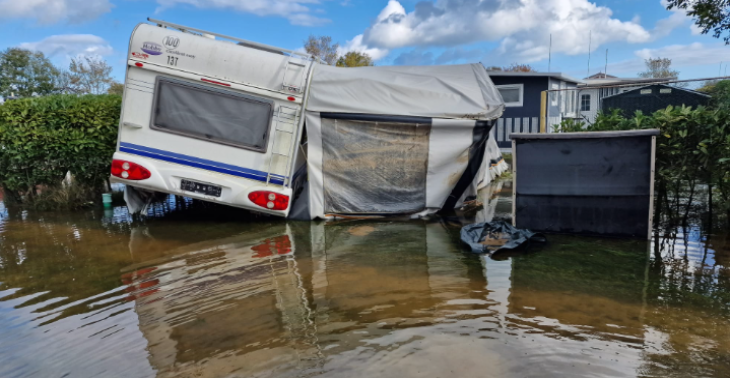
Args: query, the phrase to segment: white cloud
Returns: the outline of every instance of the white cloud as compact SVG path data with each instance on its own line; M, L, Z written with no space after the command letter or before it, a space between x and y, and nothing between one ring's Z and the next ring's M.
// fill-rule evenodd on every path
M694 22L690 27L691 34L694 36L701 35L703 31L703 29L695 24Z
M636 58L610 64L608 68L609 73L631 77L636 76L637 73L645 70L645 59L662 57L663 58L668 58L672 60L672 68L679 70L681 74L683 68L688 68L698 66L714 66L718 67L721 62L730 63L730 50L723 44L705 45L701 43L694 43L685 45L670 45L658 48L648 49L650 48L641 49L634 52ZM717 75L718 71L702 72L701 77L712 77Z
M658 22L653 30L647 30L641 25L638 17L625 22L614 17L611 9L585 0L444 0L418 2L413 11L407 12L398 0L390 0L367 30L357 37L362 49L377 48L384 51L405 47L451 47L483 41L499 42L500 46L493 52L505 60L527 63L547 59L550 35L552 35L552 52L570 55L586 54L589 47L589 32L592 52L602 45L611 42L643 43L668 35L672 30L686 22L687 18L685 11L673 11L670 16ZM410 56L405 52L404 59Z
M314 16L311 14L308 5L313 4L319 4L320 0L156 0L160 6L159 11L179 5L188 5L203 9L209 8L213 9L232 10L246 13L250 13L259 16L274 16L283 17L289 20L293 25L310 26L323 25L331 20Z
M687 45L670 45L655 49L643 49L635 51L635 55L641 59L655 58L660 57L672 59L672 67L676 68L693 66L717 64L721 62L730 62L730 49L723 44L719 44L711 46L707 46L698 42ZM714 72L707 75L714 76Z
M363 44L362 41L363 35L358 35L349 41L343 46L338 49L338 52L341 56L350 51L355 51L368 54L372 58L376 61L386 56L390 50L377 48L369 47Z
M0 0L0 19L11 19L18 18L33 19L42 24L51 24L63 21L71 23L79 23L94 19L105 13L111 12L112 4L107 0Z
M102 38L91 34L66 34L64 35L53 35L36 42L31 42L21 43L19 47L42 52L48 57L63 58L67 59L72 57L81 56L99 57L113 54L113 49L109 43Z
M549 35L553 34L553 52L572 55L586 53L588 47L589 31L592 31L592 42L594 49L604 43L615 41L634 43L646 42L651 39L651 33L634 21L622 21L612 17L612 12L609 8L598 6L585 0L507 0L499 2L484 0L443 0L435 2L421 2L416 5L414 11L408 13L398 1L391 0L379 15L373 25L365 31L363 41L369 46L391 49L408 46L452 46L482 41L501 41L499 52L529 62L547 58Z

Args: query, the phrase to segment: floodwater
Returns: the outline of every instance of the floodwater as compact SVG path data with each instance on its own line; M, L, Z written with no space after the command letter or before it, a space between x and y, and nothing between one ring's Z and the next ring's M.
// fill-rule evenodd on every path
M1 208L0 231L0 377L575 377L730 377L730 242L724 237L706 237L694 226L644 241L551 236L547 245L508 255L480 256L464 251L458 241L459 223L509 217L511 206L509 181L481 191L485 209L460 219L401 222L372 222L352 221L328 223L286 222L174 198L155 206L149 218L132 221L124 207L67 214Z

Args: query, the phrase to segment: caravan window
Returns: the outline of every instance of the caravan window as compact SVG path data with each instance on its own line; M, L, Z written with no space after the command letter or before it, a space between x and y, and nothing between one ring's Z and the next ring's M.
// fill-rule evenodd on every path
M273 101L240 94L167 78L157 78L152 121L152 128L158 130L223 144L246 148L262 152L266 150L268 134L273 110Z

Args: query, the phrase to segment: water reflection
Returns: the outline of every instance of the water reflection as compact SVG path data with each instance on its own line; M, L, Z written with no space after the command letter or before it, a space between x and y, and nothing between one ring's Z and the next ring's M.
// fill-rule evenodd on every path
M460 249L456 219L415 222L282 222L227 209L215 209L174 197L154 208L149 219L131 221L123 208L66 215L3 210L0 227L0 377L91 376L168 377L281 376L487 376L503 377L550 376L690 376L723 377L730 375L730 309L729 250L725 238L705 239L696 228L659 234L653 242L551 236L547 247L504 256L476 256ZM500 182L479 193L485 209L466 216L477 222L510 216L510 182Z

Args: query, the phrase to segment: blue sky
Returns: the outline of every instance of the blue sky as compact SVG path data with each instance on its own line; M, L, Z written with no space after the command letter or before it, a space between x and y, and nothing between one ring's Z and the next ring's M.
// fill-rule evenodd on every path
M683 11L667 11L661 0L439 0L432 1L398 0L46 0L0 0L0 44L3 48L17 46L43 51L58 65L65 66L74 55L99 55L112 64L115 78L122 79L129 36L134 26L150 17L292 49L301 48L308 35L329 35L341 44L342 51L355 50L369 52L379 65L405 64L409 65L481 62L488 66L527 63L542 71L547 71L550 34L553 41L551 71L558 71L579 78L588 76L589 33L591 45L591 73L602 71L608 48L608 73L624 77L635 77L643 68L643 59L658 56L671 58L682 79L703 78L725 73L723 62L730 63L730 48L720 40L699 33L688 16Z

